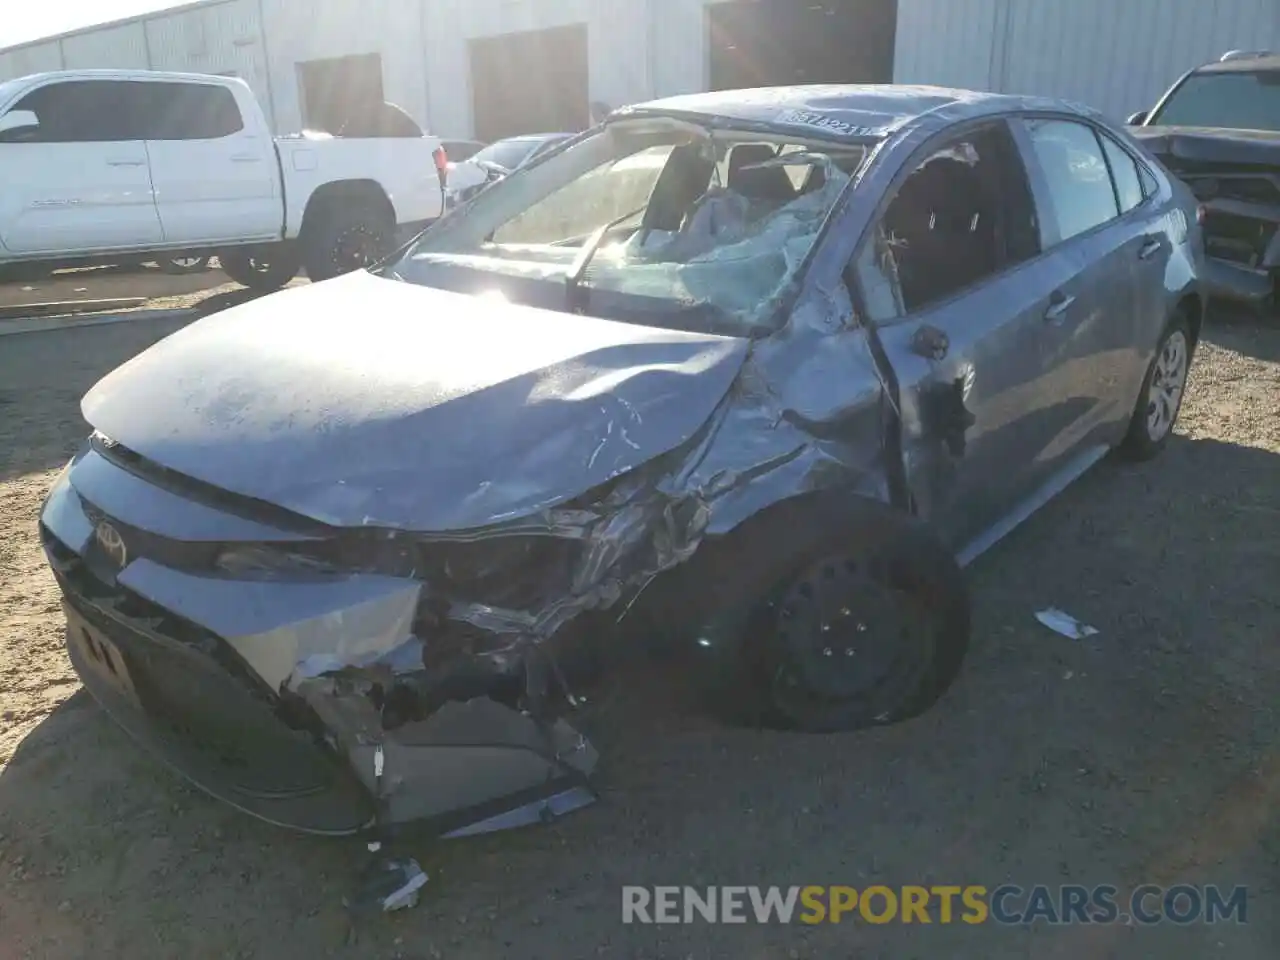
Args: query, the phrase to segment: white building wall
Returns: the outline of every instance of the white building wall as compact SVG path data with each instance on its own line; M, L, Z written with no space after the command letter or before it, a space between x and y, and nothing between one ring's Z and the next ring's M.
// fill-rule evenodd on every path
M381 55L384 93L389 101L396 103L421 122L428 120L422 0L323 0L319 3L296 0L262 0L263 28L278 130L297 130L303 123L298 64L311 60L376 53Z
M1280 49L1280 3L1275 0L956 0L900 0L894 79L898 82L929 83L1060 97L1081 101L1118 119L1150 106L1182 73L1231 49Z
M425 54L431 130L447 136L468 136L474 129L468 44L472 39L581 24L587 25L589 99L619 105L649 98L654 87L649 58L650 4L701 5L704 0L425 0Z
M66 69L94 68L147 69L148 63L144 22L135 21L122 25L105 27L65 37L60 41Z
M0 79L10 79L35 73L64 69L59 41L55 41L29 45L0 53Z
M277 130L297 129L302 119L297 64L309 60L365 53L381 54L385 94L438 134L463 137L473 131L468 41L480 37L582 23L588 25L589 98L614 105L705 89L708 78L707 5L723 0L223 0L0 52L0 78L75 67L146 68L237 74L250 84L273 116ZM1234 48L1280 48L1280 0L900 0L895 57L895 80L1069 97L1119 117L1149 106L1183 71Z
M898 0L898 17L895 42L894 81L900 83L922 83L970 89L988 89L992 88L996 37L1004 0ZM1038 7L1054 5L1040 0Z
M145 21L146 43L151 69L195 72L225 75L234 74L247 82L261 101L271 121L271 93L266 49L258 13L258 0L230 0L228 2L163 14Z

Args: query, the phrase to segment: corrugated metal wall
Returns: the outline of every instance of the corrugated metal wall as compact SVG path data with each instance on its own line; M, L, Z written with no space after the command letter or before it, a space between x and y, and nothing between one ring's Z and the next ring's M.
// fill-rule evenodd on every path
M899 24L894 78L899 82L930 83L1062 97L1084 102L1119 119L1149 106L1186 70L1217 57L1231 49L1280 49L1280 3L1273 0L948 0L899 0Z
M298 0L262 0L263 22L278 128L292 130L300 128L302 115L297 63L348 55L378 53L382 58L384 94L420 121L428 119L422 2L411 0L327 0L303 3Z
M0 52L0 79L8 79L35 73L64 69L60 44L57 40L25 46L7 51Z
M231 0L227 2L158 16L145 21L146 45L152 69L235 75L247 81L259 96L270 116L268 61L258 11L258 0Z
M425 60L432 129L451 136L465 136L473 129L468 42L476 38L578 24L587 24L589 49L588 75L591 98L616 105L648 98L654 86L648 72L649 4L701 7L702 0L425 0Z
M364 53L381 55L385 94L440 135L465 136L473 130L468 41L476 37L574 24L588 25L590 98L615 105L706 88L707 80L706 5L722 0L226 0L0 52L0 78L67 67L139 67L236 74L248 81L269 109L274 102L276 129L296 129L302 120L297 65L302 61ZM1070 97L1119 116L1147 106L1183 71L1233 48L1280 47L1280 0L899 0L895 72L896 80Z
M67 37L61 41L65 69L90 68L146 69L148 65L144 24L140 21L118 26L108 27Z

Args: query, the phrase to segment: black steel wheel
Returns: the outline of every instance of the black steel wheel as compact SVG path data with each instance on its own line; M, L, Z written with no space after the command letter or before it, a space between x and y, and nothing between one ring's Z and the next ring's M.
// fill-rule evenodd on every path
M928 709L953 683L967 650L970 631L970 601L962 573L953 556L911 517L873 506L864 521L840 530L838 516L809 546L796 550L785 564L774 563L768 584L754 605L737 604L703 629L697 643L707 690L720 714L734 722L813 732L851 730L903 721Z
M315 221L306 226L302 240L304 265L309 278L315 283L369 267L378 262L390 252L394 236L393 219L372 204L352 202L338 205L318 213Z

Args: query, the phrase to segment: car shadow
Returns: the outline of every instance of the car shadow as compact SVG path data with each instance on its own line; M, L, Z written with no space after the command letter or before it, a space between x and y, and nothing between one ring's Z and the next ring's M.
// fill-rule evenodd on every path
M240 288L211 296L201 301L192 308L195 317L200 318L251 302L269 294L246 288Z
M1161 882L1138 868L1178 861L1187 837L1198 836L1213 859L1248 853L1280 801L1280 776L1245 790L1252 769L1277 769L1275 702L1280 702L1280 613L1272 598L1280 535L1280 456L1254 447L1178 436L1155 464L1099 466L973 566L974 640L962 679L934 709L912 722L853 735L814 737L729 729L700 716L660 673L640 670L610 677L588 696L581 726L602 753L603 802L552 827L410 850L436 878L422 907L365 933L364 949L394 954L398 943L470 944L532 942L523 956L547 956L554 937L616 938L620 884L799 882L812 877L857 881L859 869L903 883L925 874L990 883L1014 869L1032 880L1089 874L1100 882ZM137 748L81 692L29 732L0 778L0 843L5 869L23 872L16 936L56 936L69 957L79 937L103 955L128 955L153 937L167 955L230 954L270 943L282 959L326 955L345 921L340 902L360 855L351 842L300 837L244 817L188 787ZM938 955L1007 956L1008 930L937 927ZM1056 605L1101 630L1086 642L1060 638L1034 622L1034 610ZM785 950L795 931L752 925L756 956ZM835 932L814 930L813 955L836 955ZM1227 816L1252 828L1202 837L1199 831ZM889 928L863 929L878 946Z
M1280 362L1280 317L1273 313L1262 315L1245 307L1215 303L1210 310L1202 337L1207 341L1249 357L1267 362Z

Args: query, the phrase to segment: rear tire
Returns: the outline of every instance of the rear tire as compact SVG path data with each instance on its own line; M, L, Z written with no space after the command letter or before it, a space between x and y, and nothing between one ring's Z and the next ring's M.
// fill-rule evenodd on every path
M332 203L315 212L304 228L302 239L302 260L309 278L315 283L369 267L391 252L395 231L394 216L377 204L363 199Z
M1184 311L1180 309L1171 318L1163 333L1143 381L1127 433L1119 448L1120 454L1129 460L1142 461L1153 459L1165 448L1174 430L1184 394L1194 350L1194 343L1189 321Z
M717 713L732 722L818 733L853 730L902 721L926 711L954 682L968 647L970 632L970 601L963 574L953 556L917 520L878 504L869 504L852 524L841 523L839 517L827 517L826 532L773 569L767 580L760 579L757 604L727 611L704 630L697 643L706 690ZM800 524L814 530L812 515Z
M219 253L219 259L222 270L234 281L253 290L266 293L281 289L296 276L299 268L297 251L287 244L276 244L269 247L248 249L229 249Z

